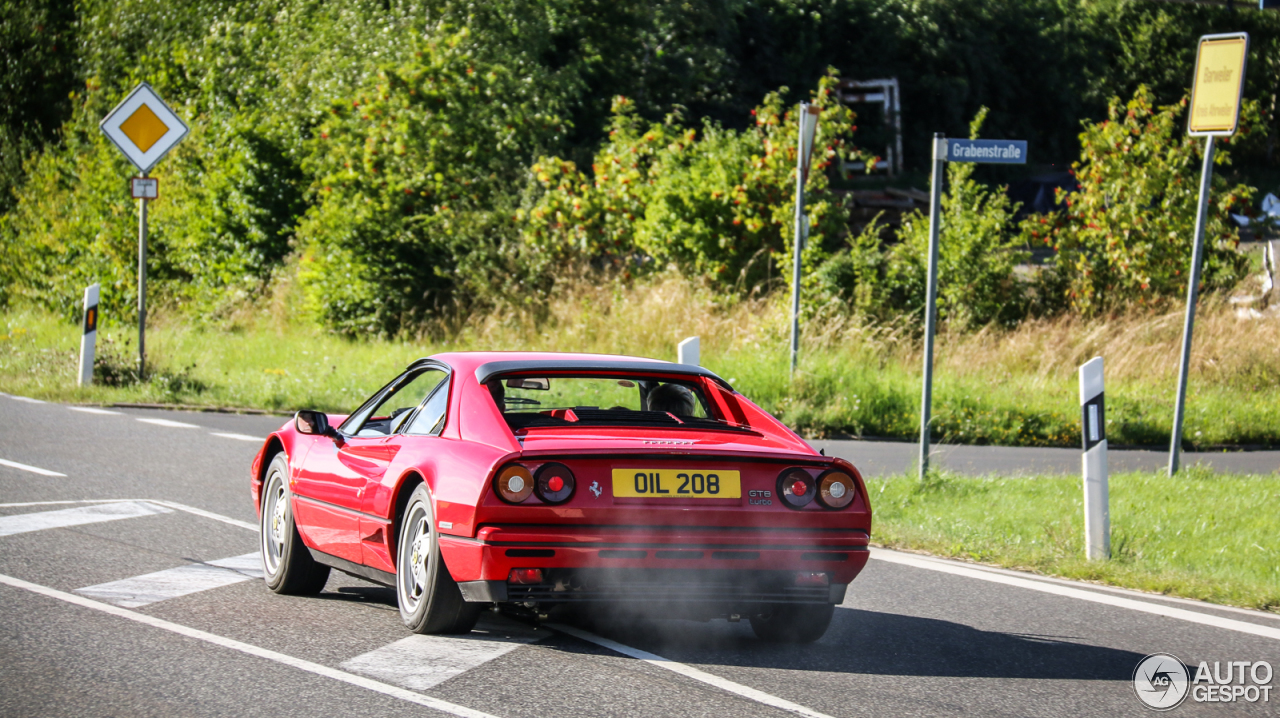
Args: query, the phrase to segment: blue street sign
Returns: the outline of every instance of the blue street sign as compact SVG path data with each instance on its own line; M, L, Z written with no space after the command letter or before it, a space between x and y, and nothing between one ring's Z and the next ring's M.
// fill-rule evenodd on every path
M982 140L950 139L946 140L946 160L952 162L1025 164L1027 155L1027 142L1016 140Z

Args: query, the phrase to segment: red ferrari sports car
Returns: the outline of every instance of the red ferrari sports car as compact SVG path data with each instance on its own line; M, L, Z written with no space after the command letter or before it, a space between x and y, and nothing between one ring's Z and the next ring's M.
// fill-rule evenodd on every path
M707 369L647 359L603 355L524 353L444 353L417 361L347 417L305 410L269 437L251 465L252 492L261 520L261 545L267 585L278 593L311 594L321 591L332 568L394 588L405 625L417 633L468 632L486 606L542 615L555 607L595 602L703 619L747 617L759 638L775 641L814 641L824 633L849 584L867 562L871 514L864 482L851 463L814 452L802 439Z

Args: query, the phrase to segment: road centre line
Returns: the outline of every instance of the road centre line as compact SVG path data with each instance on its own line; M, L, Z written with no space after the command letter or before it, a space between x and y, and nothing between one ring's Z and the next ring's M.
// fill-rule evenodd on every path
M77 593L128 608L135 608L166 600L263 577L260 553L253 553L202 563L195 563L124 579L76 589Z
M64 477L67 475L56 472L25 464L8 460L0 459L0 465L6 466L17 469L46 476L55 477Z
M832 717L800 705L681 663L572 627L561 624L543 624L548 627L571 636L665 669L759 703L810 718L830 718Z
M54 528L60 528L160 514L171 513L171 509L144 501L111 502L109 503L51 511L0 516L0 537Z
M263 437L259 437L235 433L231 433L211 432L211 435L223 438L260 443L261 443L266 439Z
M66 406L70 410L85 413L99 415L122 415L123 412L109 410L95 407L85 406Z
M1149 593L1137 590L1035 574L934 556L910 553L888 549L871 548L873 558L877 552L889 552L922 560L936 562L945 565L958 565L985 572L1066 586L1078 586L1087 590L1099 591L1132 597L1137 600L1150 600L1174 603L1201 609L1235 613L1261 619L1280 620L1280 613L1220 604L1212 604L1198 600L1160 594Z
M153 504L163 507L199 516L256 532L260 529L257 524L236 519L179 503L170 501L153 499L92 499L90 500L63 500L9 503L0 504L0 508L8 508L53 505L82 504L114 504L139 502Z
M176 428L203 428L197 425L157 418L135 418L136 421L160 426Z
M0 574L0 583L58 600L123 618L166 631L292 667L307 672L463 718L497 718L489 714L351 673L168 621L145 614Z
M941 561L924 559L909 555L872 549L871 557L882 561L1042 592L1156 615L1272 639L1280 641L1280 628L1271 627L1129 598L985 571Z

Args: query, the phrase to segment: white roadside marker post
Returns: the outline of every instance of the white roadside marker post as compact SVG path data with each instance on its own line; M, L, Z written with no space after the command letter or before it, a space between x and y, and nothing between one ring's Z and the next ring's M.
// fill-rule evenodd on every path
M1195 314L1202 263L1205 227L1208 213L1216 136L1231 136L1237 129L1247 58L1249 39L1246 33L1201 36L1199 43L1188 124L1188 135L1206 137L1196 223L1193 242L1192 264L1188 281L1186 311L1168 466L1168 476L1173 477L1179 469L1182 433L1185 416L1185 402Z
M678 363L683 365L700 366L700 340L698 336L694 336L685 339L678 344Z
M799 129L798 138L794 246L791 338L790 347L790 373L793 378L797 366L799 343L800 288L802 271L802 253L808 236L808 219L804 212L804 188L810 168L810 158L819 117L821 109L806 102L799 104Z
M84 289L84 307L78 378L77 382L78 386L87 386L92 384L96 344L96 333L99 316L99 300L100 286L97 282Z
M1105 560L1110 558L1109 494L1104 392L1104 365L1102 357L1095 357L1079 368L1079 385L1082 416L1083 456L1082 462L1085 521L1086 558L1090 560Z

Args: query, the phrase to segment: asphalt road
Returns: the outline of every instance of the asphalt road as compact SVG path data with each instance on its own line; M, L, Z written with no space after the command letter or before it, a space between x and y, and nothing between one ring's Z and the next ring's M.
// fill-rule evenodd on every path
M806 647L781 647L757 642L746 623L568 619L568 625L533 626L491 615L468 638L413 637L401 626L391 591L335 573L319 598L277 597L255 576L256 520L249 495L247 467L260 439L280 418L136 410L96 413L0 395L0 559L0 716L402 715L516 716L687 716L1080 715L1148 715L1132 688L1133 671L1144 655L1168 651L1193 668L1201 662L1266 661L1280 675L1280 616L1181 601L886 551L875 551L822 641ZM1280 694L1266 702L1184 703L1175 715L1275 715ZM876 448L860 442L849 454L870 467Z

